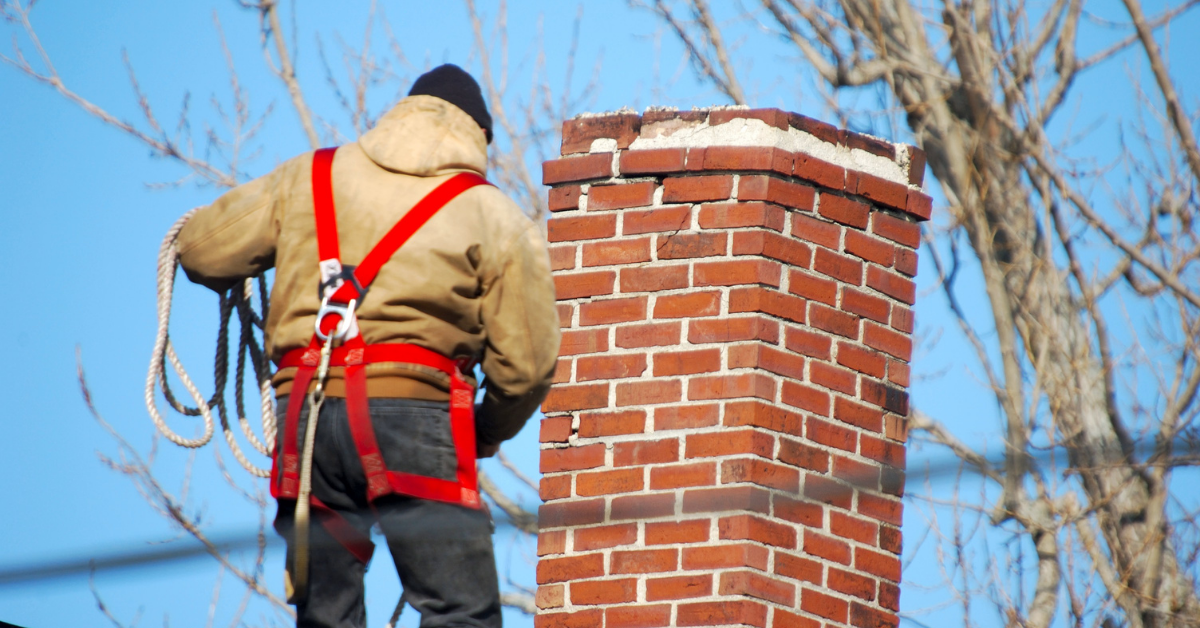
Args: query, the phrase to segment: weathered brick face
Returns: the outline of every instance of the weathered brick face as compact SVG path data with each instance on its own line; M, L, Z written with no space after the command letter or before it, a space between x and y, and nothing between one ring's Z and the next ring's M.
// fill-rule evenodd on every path
M908 383L919 224L929 216L930 200L920 189L925 159L915 147L900 147L778 110L718 109L686 112L656 110L577 118L564 126L563 157L545 164L544 180L551 188L548 232L564 336L554 387L543 407L541 506L536 627L775 626L897 626Z

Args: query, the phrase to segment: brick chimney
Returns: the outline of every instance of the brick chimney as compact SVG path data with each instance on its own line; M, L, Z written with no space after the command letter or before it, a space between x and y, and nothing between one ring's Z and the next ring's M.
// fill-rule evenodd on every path
M909 367L920 222L929 218L931 199L921 192L924 153L776 109L717 108L688 111L656 109L581 116L564 123L562 157L544 164L543 181L550 189L548 234L564 337L554 388L543 406L538 587L536 627L851 626L870 628L897 625Z

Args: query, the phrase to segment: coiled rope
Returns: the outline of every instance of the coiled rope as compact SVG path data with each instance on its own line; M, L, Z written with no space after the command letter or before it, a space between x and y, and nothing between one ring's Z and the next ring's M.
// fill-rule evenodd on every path
M271 365L253 330L264 331L269 305L267 285L263 275L245 281L220 295L218 336L214 364L215 391L211 399L205 399L187 373L173 348L168 332L174 283L178 265L177 237L183 226L198 210L193 209L182 216L168 231L160 247L157 272L157 330L145 386L145 402L151 418L158 429L168 440L182 447L197 448L206 445L214 434L213 407L217 410L224 436L235 459L251 474L265 479L271 475L269 469L259 468L247 459L230 426L225 391L228 378L229 357L228 352L230 320L236 310L240 327L235 375L235 408L241 431L254 449L265 456L271 456L275 448L276 426L274 400L271 388ZM164 398L173 409L186 416L202 416L204 424L203 433L197 438L184 438L169 427L160 412L156 400L156 388L161 388ZM252 365L261 398L262 440L255 434L246 417L243 385L248 360ZM195 404L190 408L175 397L168 383L166 368L168 361ZM256 313L250 303L257 283L262 313Z

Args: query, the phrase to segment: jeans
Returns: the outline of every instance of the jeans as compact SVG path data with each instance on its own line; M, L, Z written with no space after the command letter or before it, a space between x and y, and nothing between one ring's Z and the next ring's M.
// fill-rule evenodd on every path
M420 628L461 627L500 628L501 618L498 584L491 537L493 525L486 511L390 494L368 504L366 479L349 428L344 398L327 398L319 413L313 457L312 493L365 535L377 521L389 547L408 603L421 614ZM453 479L456 461L446 403L399 399L369 399L370 411L380 449L390 470ZM327 533L314 517L310 529L308 597L297 605L297 628L366 627L363 577L366 567ZM294 500L280 501L275 527L288 543L288 563L292 560ZM278 421L282 432L288 398L279 398ZM301 412L297 438L303 439L308 411L306 406Z

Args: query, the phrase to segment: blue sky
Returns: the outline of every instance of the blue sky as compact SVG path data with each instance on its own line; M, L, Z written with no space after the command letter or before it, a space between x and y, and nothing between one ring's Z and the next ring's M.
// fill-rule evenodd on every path
M79 345L98 409L134 444L146 449L154 432L141 401L154 328L154 262L162 233L188 208L210 202L220 190L191 183L164 188L148 185L175 181L184 173L176 164L149 156L147 149L9 67L0 65L0 186L0 247L6 267L0 286L11 297L0 311L4 360L0 361L0 393L4 430L0 443L1 567L171 539L173 532L143 501L127 480L101 465L96 453L114 454L116 447L86 413L75 379L75 347ZM184 93L190 93L196 142L203 142L204 123L217 124L210 99L228 102L229 82L212 16L219 17L254 114L273 109L258 139L263 152L245 168L255 176L307 148L290 102L262 61L257 19L231 2L168 3L132 0L114 6L92 2L44 2L32 14L43 43L70 88L121 118L135 120L140 116L121 60L124 49L163 124L173 128ZM677 44L648 17L619 2L594 0L579 4L547 1L515 3L509 14L509 59L514 93L525 94L541 43L552 85L560 91L574 18L582 5L583 20L572 90L582 89L598 65L597 90L582 110L724 104L719 95L696 81ZM971 443L984 444L995 429L997 413L990 395L961 359L968 349L944 315L941 295L930 290L930 263L922 261L918 338L926 339L914 363L913 401ZM115 615L127 623L142 609L143 622L197 625L207 615L218 567L205 558L146 569L98 573L94 582ZM411 66L397 68L397 80L377 90L373 110L378 110L425 67L448 61L479 68L462 4L381 1ZM356 46L361 40L367 3L331 12L309 1L297 6L298 72L313 108L349 134L318 60L315 34L319 34L336 74L342 74L339 37ZM0 620L32 627L97 625L103 622L83 576L0 588ZM824 116L794 57L760 38L737 39L754 103ZM180 281L172 335L185 361L207 391L216 318L215 295ZM211 445L196 456L191 501L217 533L253 527L257 512L227 490L215 467ZM378 552L368 580L369 617L381 627L399 592L386 552ZM495 539L503 573L527 585L532 582L532 547L503 530ZM1196 56L1194 36L1200 23L1194 15L1177 25L1173 55L1189 102L1195 102L1200 77L1182 61ZM1109 92L1104 99L1083 99L1073 105L1079 118L1110 121L1131 114L1132 96ZM505 450L533 478L537 469L536 418ZM168 487L177 488L188 456L164 444L157 464ZM946 594L906 584L901 601L906 611L930 607ZM931 550L911 561L905 579L937 582L937 560ZM927 521L910 504L905 520L907 562ZM227 622L242 592L226 577L216 623ZM278 584L281 559L276 551L267 562L267 581ZM1084 94L1114 77L1093 74L1080 80ZM1127 57L1105 72L1139 71L1140 59ZM975 312L982 296L968 286L964 301ZM245 620L256 623L268 610L254 605ZM927 449L910 454L910 465L939 452ZM1112 150L1111 140L1097 139L1096 154ZM529 619L510 614L510 625L532 625ZM1000 625L999 619L983 614L981 625ZM536 507L536 495L524 492L525 504ZM495 13L495 3L480 2L484 12ZM1116 14L1107 4L1096 12ZM415 625L411 609L404 625Z

